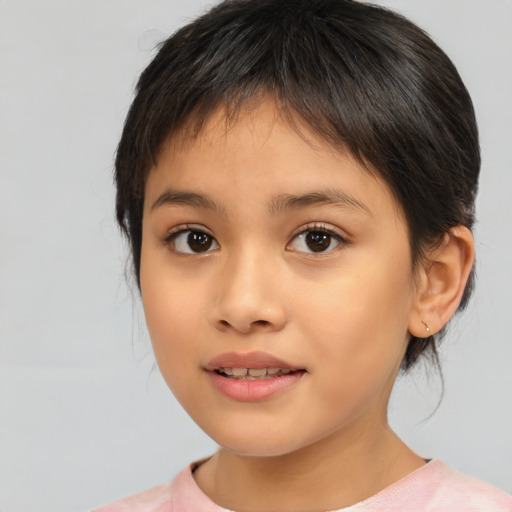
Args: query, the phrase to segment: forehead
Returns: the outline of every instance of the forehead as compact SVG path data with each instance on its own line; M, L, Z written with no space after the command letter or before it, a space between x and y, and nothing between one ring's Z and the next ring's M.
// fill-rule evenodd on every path
M371 204L381 202L390 203L394 213L401 214L388 187L375 171L359 162L344 147L336 147L322 139L297 117L292 118L286 114L270 99L255 106L249 107L235 117L227 116L225 108L218 108L206 121L195 137L190 125L175 136L169 138L160 152L157 162L150 171L147 179L145 208L150 207L164 189L190 191L204 195L227 196L229 191L238 190L236 195L231 194L231 199L246 204L251 197L269 198L287 194L296 195L329 190L371 210Z

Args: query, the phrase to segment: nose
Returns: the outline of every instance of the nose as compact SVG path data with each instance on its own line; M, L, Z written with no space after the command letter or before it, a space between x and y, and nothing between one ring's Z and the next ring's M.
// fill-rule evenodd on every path
M253 251L245 251L240 254L226 260L218 277L219 281L218 293L210 314L210 321L216 329L223 331L235 331L242 334L249 334L253 332L269 332L281 330L286 323L285 305L283 301L279 270L275 262Z

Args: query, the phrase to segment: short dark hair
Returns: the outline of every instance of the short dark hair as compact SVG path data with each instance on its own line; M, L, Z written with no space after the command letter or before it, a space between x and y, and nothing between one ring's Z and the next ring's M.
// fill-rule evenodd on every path
M439 241L453 226L462 225L472 229L480 163L477 126L471 99L453 63L425 32L403 17L387 9L351 0L225 0L163 42L157 54L140 77L117 151L115 166L117 221L130 242L135 273L140 288L140 261L142 237L142 218L145 181L150 168L156 163L163 143L170 137L190 129L190 136L197 136L208 117L220 106L224 106L228 120L258 98L273 97L291 124L297 116L324 140L351 153L371 172L378 174L388 185L406 219L413 265L424 255L424 249ZM424 338L411 337L402 365L405 372L423 352L437 359L435 336ZM459 308L466 306L474 281L472 273Z

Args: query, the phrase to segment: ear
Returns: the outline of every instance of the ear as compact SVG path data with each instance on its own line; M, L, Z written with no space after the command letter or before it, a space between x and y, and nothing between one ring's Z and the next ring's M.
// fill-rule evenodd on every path
M427 337L441 330L454 314L460 303L467 282L474 263L474 239L470 230L463 226L457 226L444 236L442 243L427 254L419 271L413 309L409 323L409 331L412 335L420 338Z

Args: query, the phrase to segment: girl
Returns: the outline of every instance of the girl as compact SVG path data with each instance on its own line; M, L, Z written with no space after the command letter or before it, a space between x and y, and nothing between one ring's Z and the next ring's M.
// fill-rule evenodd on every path
M117 218L131 245L134 268L157 361L167 383L187 412L221 447L217 453L184 469L173 482L97 510L102 511L192 511L463 510L512 510L512 498L491 486L451 470L439 460L427 460L407 447L388 426L387 405L395 378L425 356L437 357L436 345L453 313L465 306L472 288L474 203L480 164L477 130L471 100L452 63L427 35L407 20L384 9L348 0L235 0L225 1L169 38L140 78L118 149L116 161Z

